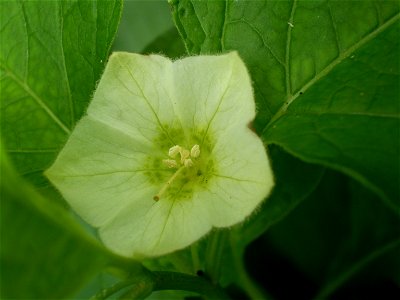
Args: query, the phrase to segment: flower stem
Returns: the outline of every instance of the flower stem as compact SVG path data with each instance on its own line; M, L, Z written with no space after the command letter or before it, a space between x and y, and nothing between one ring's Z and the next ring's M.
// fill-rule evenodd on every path
M205 264L205 271L211 280L213 284L218 284L222 266L221 262L225 244L228 232L225 230L216 230L210 235L206 251Z
M108 288L102 290L92 297L90 300L104 300L117 293L124 289L129 288L128 292L131 296L131 299L135 299L144 298L148 296L152 292L153 286L153 282L146 276L136 276L138 277L129 278L123 281L121 281ZM132 296L134 292L135 297Z

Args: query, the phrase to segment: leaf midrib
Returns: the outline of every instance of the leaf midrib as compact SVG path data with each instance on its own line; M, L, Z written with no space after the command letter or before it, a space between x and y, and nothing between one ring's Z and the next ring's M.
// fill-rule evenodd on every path
M343 52L320 72L300 88L298 90L295 94L289 95L287 99L267 124L262 131L263 134L278 118L285 114L290 105L301 95L310 88L317 82L327 75L339 64L362 46L374 38L390 26L400 19L400 12L373 31L361 39L356 43ZM286 86L287 91L290 86Z

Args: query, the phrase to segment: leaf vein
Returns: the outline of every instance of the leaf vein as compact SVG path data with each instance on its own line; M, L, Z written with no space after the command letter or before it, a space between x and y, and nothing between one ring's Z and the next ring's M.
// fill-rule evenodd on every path
M290 105L301 95L311 87L317 82L326 76L341 62L348 57L362 46L378 35L380 33L400 19L400 13L398 13L379 27L364 37L358 42L344 51L335 59L329 64L319 73L311 79L293 95L290 96L287 101L283 103L283 104L277 112L273 117L267 124L261 132L264 132L278 119L285 114Z

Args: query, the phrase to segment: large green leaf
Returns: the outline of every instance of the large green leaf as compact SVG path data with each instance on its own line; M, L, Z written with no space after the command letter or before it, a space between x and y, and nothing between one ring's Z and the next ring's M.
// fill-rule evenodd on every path
M399 1L266 1L204 1L176 0L172 2L175 22L190 53L204 53L237 50L245 61L253 79L259 111L255 126L268 143L277 143L305 161L322 164L339 170L355 178L373 190L392 207L399 207L399 127L399 59L398 55Z
M28 184L21 179L8 161L2 147L0 156L1 172L0 190L1 198L1 249L0 253L1 273L1 294L2 298L48 299L63 298L74 293L99 271L114 260L115 256L107 251L95 240L87 235L77 224L70 214L54 202L42 197Z
M304 94L300 95L269 124L264 132L265 139L283 146L291 152L307 161L328 165L352 176L371 188L392 205L400 205L399 198L399 167L400 150L398 140L400 136L399 67L398 53L400 53L398 40L399 32L397 23L380 34L364 46L339 63L322 79L315 82Z
M18 171L38 186L46 184L41 172L49 166L64 143L74 125L83 113L105 65L111 44L119 22L122 5L121 0L105 1L16 1L0 1L0 35L1 125L3 137Z

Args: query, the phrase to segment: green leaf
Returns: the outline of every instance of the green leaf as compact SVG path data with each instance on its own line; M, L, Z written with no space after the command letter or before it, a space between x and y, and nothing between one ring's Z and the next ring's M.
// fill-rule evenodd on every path
M394 283L393 286L397 283L398 284L399 273L398 271L400 263L398 259L391 259L392 257L396 257L400 250L400 239L397 238L373 250L369 253L355 261L345 269L327 282L321 289L314 299L325 299L348 281L360 274L357 273L364 271L364 273L366 268L370 274L373 274L374 280L386 280L388 279ZM388 265L392 269L396 268L396 271L390 270L388 272L395 273L397 274L392 278L386 274L387 270L383 270L383 268L378 269L381 273L377 274L377 268L372 268L368 269L369 265L373 264L377 260L380 265ZM395 267L391 267L393 262Z
M129 0L124 2L122 16L113 47L113 51L124 51L138 53L142 53L143 49L157 37L174 26L167 1L147 1Z
M330 267L327 271L326 279L316 299L327 298L329 294L333 292L347 281L351 280L355 277L368 274L368 279L374 281L381 279L382 277L387 280L398 280L400 273L400 260L397 253L400 249L400 219L398 214L395 214L386 207L381 205L378 201L376 195L367 190L354 181L350 180L348 187L351 197L349 206L340 210L348 211L349 225L349 229L344 232L345 241L337 255L331 259ZM377 259L378 263L374 263Z
M255 1L177 1L172 1L174 19L190 53L218 52L237 49L250 70L254 85L259 111L255 126L267 142L279 144L292 154L308 162L322 164L339 170L355 178L374 191L391 206L396 208L400 206L399 184L400 146L398 142L399 132L399 56L398 39L399 1L393 1Z
M318 80L304 94L300 95L265 128L264 135L265 139L272 143L280 144L293 154L307 161L326 165L341 171L357 179L373 190L392 206L399 206L399 163L399 150L400 122L398 53L400 52L398 41L398 28L393 25L346 59L337 64L324 79Z
M224 16L226 7L228 3L224 1L212 1L170 0L170 4L172 7L172 11L175 24L179 32L183 39L187 49L190 54L205 54L218 52L225 49L222 45L222 39L224 28Z
M47 185L47 181L42 175L43 170L49 166L64 143L74 125L83 113L105 65L120 17L122 5L121 0L109 1L1 1L0 6L0 56L1 112L2 116L1 121L2 134L12 159L16 165L17 170L37 186Z
M0 188L1 198L1 247L0 258L2 274L1 279L1 298L19 298L42 299L67 297L75 292L93 276L102 269L114 259L114 255L108 252L95 240L87 235L71 216L54 202L42 197L28 184L20 178L10 164L2 147L1 152L1 184Z

